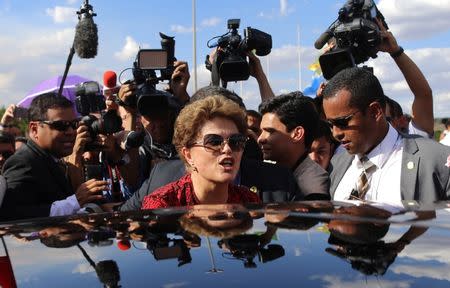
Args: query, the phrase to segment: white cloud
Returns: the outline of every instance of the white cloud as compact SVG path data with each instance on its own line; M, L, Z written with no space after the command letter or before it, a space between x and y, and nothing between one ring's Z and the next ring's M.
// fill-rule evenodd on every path
M34 35L23 41L22 45L17 45L17 47L21 47L21 53L22 57L30 57L35 58L42 57L48 55L60 55L68 53L70 47L73 42L74 34L74 28L68 28L63 30L62 30L51 33L46 33L38 34Z
M221 21L221 19L217 17L213 17L205 19L201 22L201 26L204 27L213 27L218 25Z
M125 44L122 49L121 51L117 52L114 53L114 56L119 60L124 61L128 61L134 58L139 50L139 45L131 36L127 36L125 40Z
M163 287L166 288L176 288L185 286L189 284L188 282L180 282L178 283L172 283L164 284Z
M191 33L193 32L193 28L192 27L188 27L181 25L171 25L171 31L182 34Z
M73 274L83 274L95 272L95 269L88 263L80 263L82 264L78 264L72 271Z
M290 14L296 10L290 6L288 2L288 0L280 0L279 3L280 5L279 10L273 9L269 12L266 12L262 11L258 12L257 16L268 19L272 19L276 17L284 17Z
M408 281L397 281L385 280L381 278L373 278L361 277L352 279L344 280L340 276L332 275L319 275L321 276L316 275L311 277L311 279L316 280L322 280L326 284L322 287L333 288L345 287L348 288L371 287L398 288L407 288L411 287L411 283Z
M280 15L282 16L286 16L291 13L294 12L294 9L289 5L287 0L280 0Z
M55 23L76 22L77 20L76 8L68 7L57 6L53 8L47 8L46 10L46 14L52 17L54 22Z
M79 2L79 0L68 0L66 1L68 5L72 5Z
M16 72L10 72L8 73L0 73L0 89L9 89L13 83L16 78Z
M450 30L450 19L448 16L450 13L450 1L442 0L380 0L377 6L386 18L386 21L396 37L402 39L417 39L428 38L436 34Z

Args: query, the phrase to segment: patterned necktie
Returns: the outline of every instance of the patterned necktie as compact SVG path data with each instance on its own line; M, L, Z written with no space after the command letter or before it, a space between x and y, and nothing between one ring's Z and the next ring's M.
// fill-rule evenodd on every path
M356 184L356 189L353 189L349 198L351 200L364 200L366 194L369 189L369 185L368 176L372 171L376 169L376 165L371 162L371 161L365 156L360 159L360 160L363 167L363 171L362 172L358 178Z

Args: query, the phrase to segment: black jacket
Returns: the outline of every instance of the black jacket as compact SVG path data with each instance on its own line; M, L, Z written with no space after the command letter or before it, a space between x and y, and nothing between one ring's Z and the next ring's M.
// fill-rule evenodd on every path
M7 160L3 168L3 175L6 179L7 184L7 188L2 206L0 210L0 221L37 217L44 217L49 216L51 204L55 201L64 199L73 194L72 187L54 158L40 148L33 141L29 140L26 144Z

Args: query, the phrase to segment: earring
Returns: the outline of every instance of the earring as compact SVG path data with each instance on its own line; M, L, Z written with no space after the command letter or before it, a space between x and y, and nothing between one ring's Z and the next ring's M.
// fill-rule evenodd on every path
M195 166L194 163L191 163L191 168L193 172L198 172L198 170Z

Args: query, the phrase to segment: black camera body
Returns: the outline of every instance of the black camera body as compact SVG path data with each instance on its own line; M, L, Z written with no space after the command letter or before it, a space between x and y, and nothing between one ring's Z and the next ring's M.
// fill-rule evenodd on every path
M94 113L106 109L106 106L104 98L100 91L100 87L98 83L94 81L84 82L76 85L76 97L75 102L77 111L82 115L89 115L90 113Z
M98 83L93 81L84 82L76 86L76 97L75 102L77 111L82 115L81 122L87 126L92 140L96 139L99 134L109 135L122 130L122 119L117 115L116 111L112 110L103 113L103 111L106 107L104 96L100 92L100 88ZM84 150L89 151L96 150L100 148L91 143L87 143ZM102 116L98 118L91 113L98 113Z
M240 24L240 19L229 19L227 25L229 32L219 37L216 44L207 47L211 48L219 46L220 48L217 54L217 58L213 66L207 64L206 67L212 71L212 75L213 85L219 86L219 77L226 87L226 82L248 80L250 73L249 65L246 53L248 51L255 50L255 54L259 56L266 56L271 52L272 46L272 39L271 35L257 29L247 27L244 31L244 38L237 32Z
M173 63L177 60L174 55L175 45L174 37L170 37L162 33L160 33L162 49L140 49L133 64L132 74L133 72L134 81L137 86L136 95L130 99L130 103L124 103L127 105L138 109L139 113L142 115L150 115L158 111L164 111L173 104L170 98L173 98L170 93L156 89L156 85L161 81L169 80L170 82L174 69ZM160 70L160 77L155 73Z
M377 8L373 0L348 0L344 6L340 9L338 18L316 42L315 47L320 50L327 41L334 37L336 44L334 48L319 57L319 62L325 79L330 79L338 72L346 68L353 67L368 60L370 58L377 58L377 46L382 42L380 30L376 22L376 18L380 19L387 29L387 25L382 14Z

